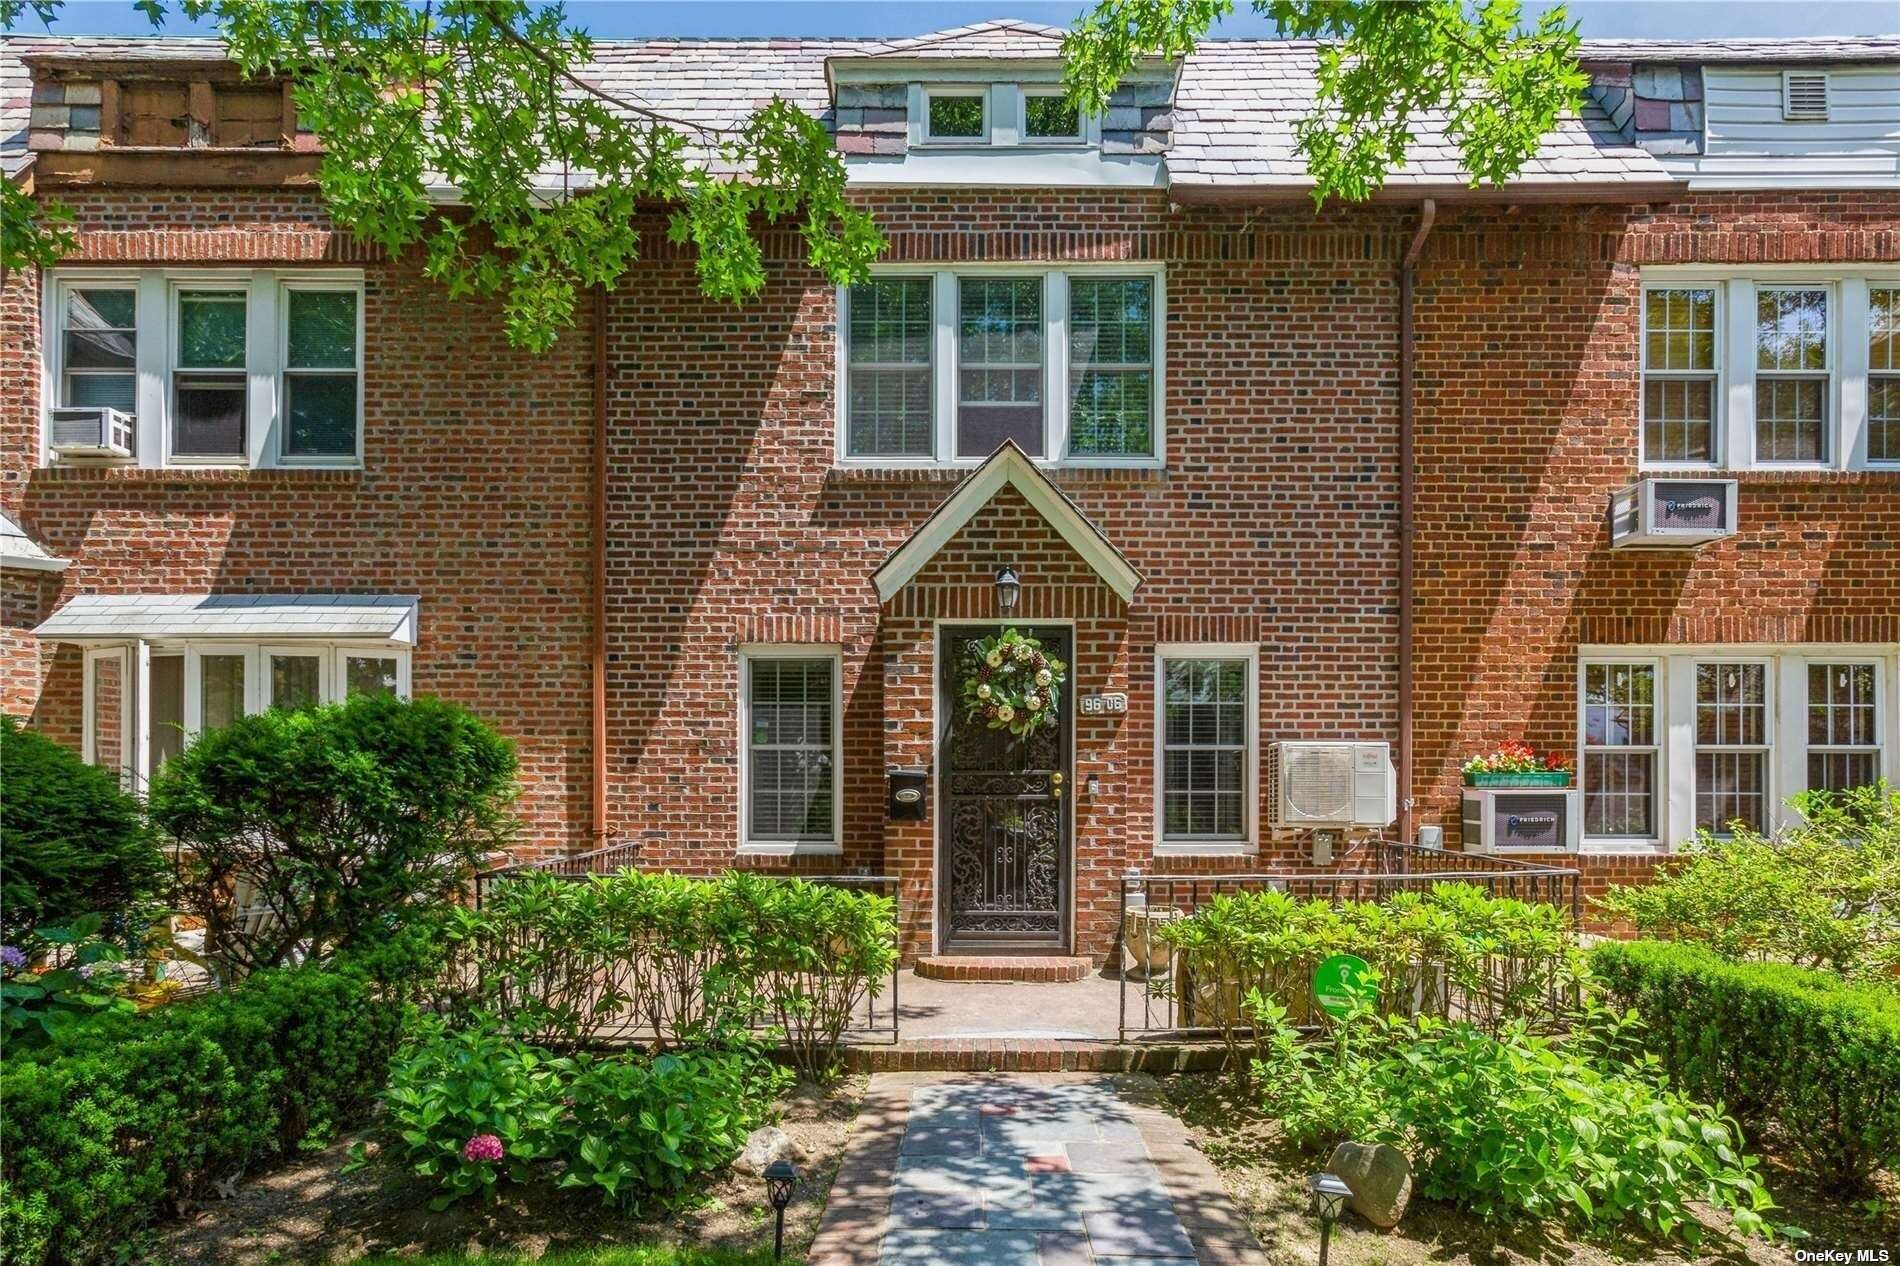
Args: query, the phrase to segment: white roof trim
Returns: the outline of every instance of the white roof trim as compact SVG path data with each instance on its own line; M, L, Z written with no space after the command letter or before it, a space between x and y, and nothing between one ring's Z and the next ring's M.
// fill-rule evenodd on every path
M86 594L71 598L34 631L40 637L51 641L82 642L176 639L335 640L414 646L417 634L417 598L408 595L215 593L211 594Z
M42 547L34 538L24 531L10 514L0 512L0 567L49 572L63 571L70 566L70 561L53 555Z
M919 528L879 566L873 577L881 601L888 602L1006 485L1014 487L1124 602L1130 601L1142 580L1140 573L1053 483L1013 441L1005 441L983 464L973 471Z

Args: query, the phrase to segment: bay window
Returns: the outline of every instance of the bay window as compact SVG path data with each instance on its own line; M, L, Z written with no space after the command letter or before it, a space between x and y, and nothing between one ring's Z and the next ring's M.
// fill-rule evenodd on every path
M840 292L839 460L847 464L954 464L981 461L1007 439L1038 460L1077 465L1159 466L1163 458L1162 383L1163 276L1152 265L1054 270L1026 268L886 272Z
M356 466L361 459L363 378L363 283L360 271L181 269L127 271L55 270L47 274L45 323L57 336L42 340L48 408L111 407L134 417L131 460L142 466ZM56 454L48 437L45 460L100 460L96 454Z
M1900 646L1776 646L1680 645L1583 648L1578 668L1578 763L1586 851L1654 851L1678 845L1702 831L1726 836L1736 825L1769 834L1797 819L1789 800L1805 790L1840 791L1900 779L1895 747L1896 677L1900 675Z
M1822 265L1759 265L1751 268L1671 264L1642 271L1638 447L1644 468L1748 469L1757 467L1826 470L1900 466L1900 273L1892 269Z
M773 854L830 853L841 848L842 658L838 648L789 645L743 647L740 656L741 847L748 851Z
M1158 651L1156 681L1157 741L1157 847L1182 853L1238 851L1252 847L1257 795L1258 710L1256 705L1257 647L1249 645L1189 645L1162 646Z

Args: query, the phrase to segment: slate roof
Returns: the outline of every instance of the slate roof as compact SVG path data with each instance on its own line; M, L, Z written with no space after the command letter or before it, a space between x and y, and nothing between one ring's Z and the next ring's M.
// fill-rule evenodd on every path
M69 560L59 558L48 551L21 527L10 514L0 510L0 566L42 571L59 571L69 566Z
M738 127L776 94L831 124L832 108L826 77L827 60L994 58L1044 59L1057 55L1060 29L1005 18L906 39L822 38L597 40L590 74L605 91L705 130L692 156L718 170L726 170L715 154L719 134ZM1172 148L1166 157L1172 185L1182 189L1267 188L1305 189L1309 183L1293 144L1292 123L1309 109L1314 93L1314 44L1271 40L1211 40L1184 61L1177 95ZM25 163L30 86L21 56L59 52L114 59L193 59L215 54L221 45L213 38L13 37L0 42L0 163L11 174ZM1662 165L1644 150L1626 143L1594 104L1558 128L1513 187L1545 188L1608 183L1672 183ZM1900 60L1900 38L1811 40L1585 41L1585 60L1770 61ZM1396 192L1466 184L1453 147L1428 120L1405 167L1387 181ZM550 186L559 187L561 172L544 173Z
M39 637L54 641L177 637L312 638L393 642L410 645L415 643L417 599L413 596L303 593L231 593L223 594L83 594L68 600L34 631Z
M1793 39L1727 39L1687 40L1599 39L1582 41L1579 59L1585 62L1605 61L1707 63L1819 63L1887 62L1900 60L1900 37L1816 37Z

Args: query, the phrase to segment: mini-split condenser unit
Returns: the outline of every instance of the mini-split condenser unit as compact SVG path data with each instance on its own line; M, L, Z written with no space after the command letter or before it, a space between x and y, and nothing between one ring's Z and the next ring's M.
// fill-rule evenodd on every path
M1397 781L1387 742L1282 741L1272 744L1267 750L1266 773L1272 828L1383 829L1397 818Z
M1576 852L1581 833L1579 793L1575 788L1465 788L1462 796L1462 840L1464 851L1473 853Z
M1735 534L1738 522L1737 481L1721 479L1644 479L1613 494L1610 513L1612 545L1616 548L1689 548Z
M108 407L59 407L51 410L49 421L49 446L56 455L67 457L128 459L132 457L133 420L130 414Z

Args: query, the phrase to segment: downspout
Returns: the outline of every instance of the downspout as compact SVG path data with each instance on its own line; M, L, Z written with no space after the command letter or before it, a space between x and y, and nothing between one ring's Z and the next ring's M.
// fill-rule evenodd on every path
M1421 201L1419 223L1401 262L1399 273L1399 448L1400 479L1398 677L1400 809L1400 838L1407 843L1415 842L1414 745L1415 508L1416 482L1415 470L1414 299L1417 261L1435 222L1436 203L1430 198Z
M590 589L591 606L592 848L605 847L609 836L607 801L607 602L606 598L607 566L608 412L607 324L608 300L604 286L594 286L594 345Z

